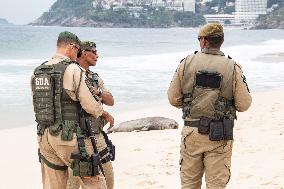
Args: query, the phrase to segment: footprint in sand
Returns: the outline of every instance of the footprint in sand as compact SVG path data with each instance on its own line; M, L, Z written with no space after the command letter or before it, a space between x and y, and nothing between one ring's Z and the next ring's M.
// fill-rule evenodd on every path
M166 171L166 175L173 175L175 173L173 172Z
M138 183L139 186L149 186L150 184L150 186L158 183L155 181L145 180Z
M143 149L139 148L136 148L131 151L141 151Z

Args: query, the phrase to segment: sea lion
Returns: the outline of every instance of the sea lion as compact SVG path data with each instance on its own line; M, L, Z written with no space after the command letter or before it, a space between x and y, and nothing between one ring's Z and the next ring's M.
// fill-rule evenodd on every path
M163 117L148 117L144 118L133 120L128 121L120 123L121 124L116 125L112 131L117 132L122 132L141 131L157 130L172 129L176 129L178 128L178 124L175 120Z

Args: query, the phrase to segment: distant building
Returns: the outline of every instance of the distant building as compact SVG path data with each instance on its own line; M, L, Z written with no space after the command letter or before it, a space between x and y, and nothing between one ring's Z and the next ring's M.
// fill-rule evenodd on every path
M203 16L205 17L207 23L213 23L217 22L223 24L230 24L234 23L235 16L230 14L208 14Z
M247 23L251 24L254 23L257 17L262 14L266 14L267 12L267 0L236 0L235 3L235 11L236 9L235 16L235 21L239 23Z
M190 11L194 13L195 13L195 0L183 0L183 7L184 11Z

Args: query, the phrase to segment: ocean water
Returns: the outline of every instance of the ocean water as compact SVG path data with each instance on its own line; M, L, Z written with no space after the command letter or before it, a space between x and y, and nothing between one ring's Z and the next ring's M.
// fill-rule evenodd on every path
M56 40L59 33L66 30L76 33L82 40L92 40L96 41L100 57L96 67L91 69L97 72L104 79L106 87L114 94L116 104L112 109L106 108L111 112L115 112L155 106L167 102L166 92L174 72L182 58L195 51L200 49L197 39L197 28L146 29L104 28L74 28L52 27L12 26L0 26L0 111L1 123L0 128L17 127L35 123L34 119L29 82L33 69L51 56L55 52ZM236 28L225 28L225 42L222 50L236 61L241 64L248 83L252 92L271 90L284 87L284 30L243 30Z

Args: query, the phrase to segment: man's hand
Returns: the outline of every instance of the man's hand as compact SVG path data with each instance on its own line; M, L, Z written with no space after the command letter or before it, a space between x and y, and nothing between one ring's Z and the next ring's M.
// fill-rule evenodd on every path
M109 121L110 125L111 126L107 129L109 132L114 125L114 119L108 112L104 111L102 115L102 118L103 116L107 124Z

